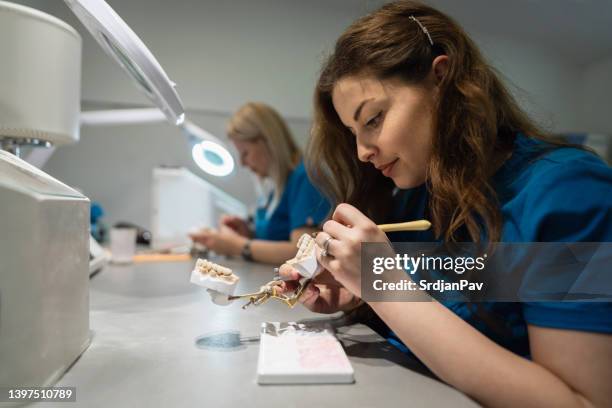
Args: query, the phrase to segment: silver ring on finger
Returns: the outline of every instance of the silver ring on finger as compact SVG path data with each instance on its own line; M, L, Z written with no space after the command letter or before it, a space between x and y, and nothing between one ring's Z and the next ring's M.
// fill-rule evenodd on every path
M321 254L321 255L325 257L329 256L333 256L329 253L329 246L330 242L333 238L330 236L324 241L323 246L323 248Z

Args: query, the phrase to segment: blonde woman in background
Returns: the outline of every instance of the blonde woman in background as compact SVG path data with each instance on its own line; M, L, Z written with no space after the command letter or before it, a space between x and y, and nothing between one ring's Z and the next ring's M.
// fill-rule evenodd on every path
M248 167L260 180L271 180L274 187L271 192L263 194L259 197L254 219L254 230L250 228L247 221L235 216L222 216L219 230L203 230L190 236L193 240L220 254L236 256L241 256L245 259L259 262L279 264L293 257L297 251L296 244L301 234L316 231L318 226L328 214L331 206L313 186L307 176L302 159L302 153L294 141L286 123L272 107L260 102L249 102L240 108L230 120L227 133L239 153L241 165Z

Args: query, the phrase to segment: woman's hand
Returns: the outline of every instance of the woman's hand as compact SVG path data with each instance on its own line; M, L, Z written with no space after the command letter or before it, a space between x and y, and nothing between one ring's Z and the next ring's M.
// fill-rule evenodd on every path
M323 270L317 274L313 280L308 284L299 300L307 309L317 313L331 314L340 311L348 311L353 309L360 304L360 299L351 293L332 277L329 271ZM284 292L294 292L297 288L300 277L299 273L288 264L283 264L278 272L285 281L282 287Z
M361 298L361 243L372 242L389 242L385 233L380 230L373 222L357 209L351 205L343 203L337 206L330 220L323 225L323 232L317 234L316 241L319 248L327 249L327 255L323 256L322 251L317 251L317 258L320 264L343 286L356 296ZM395 256L390 243L389 245L389 254L381 254L381 256Z
M249 228L248 223L243 219L237 216L232 215L228 215L224 214L220 219L220 225L225 226L231 229L241 236L248 238L251 236L251 232Z
M244 246L248 239L227 226L222 225L219 230L211 229L203 229L197 232L189 234L190 238L194 241L199 243L218 254L235 256L239 256Z

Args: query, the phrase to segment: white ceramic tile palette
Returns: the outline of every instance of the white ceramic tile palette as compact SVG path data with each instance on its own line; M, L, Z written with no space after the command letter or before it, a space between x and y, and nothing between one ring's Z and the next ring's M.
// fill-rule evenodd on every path
M333 329L328 326L314 328L298 323L262 322L258 365L257 372L257 381L261 384L312 384L335 383L354 383L354 371L342 346L333 333Z

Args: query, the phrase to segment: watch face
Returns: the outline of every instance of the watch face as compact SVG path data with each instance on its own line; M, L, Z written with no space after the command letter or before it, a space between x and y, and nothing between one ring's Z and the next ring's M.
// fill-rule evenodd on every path
M249 260L249 261L253 259L252 257L251 246L251 240L250 240L246 242L242 249L241 254L244 259Z

